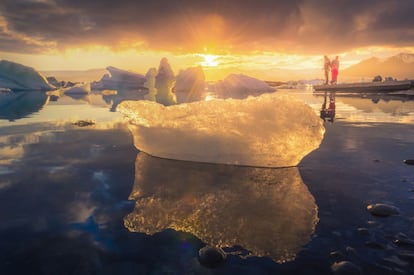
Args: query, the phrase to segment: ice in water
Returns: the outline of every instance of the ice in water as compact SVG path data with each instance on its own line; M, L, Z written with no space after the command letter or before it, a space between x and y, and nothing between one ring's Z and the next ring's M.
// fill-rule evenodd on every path
M118 110L129 118L130 124L130 129L134 136L134 144L140 150L154 156L171 159L213 163L267 167L281 167L296 166L308 154L319 147L324 135L324 128L321 120L309 106L288 96L274 93L248 98L243 100L233 99L219 99L167 106L148 101L125 101L118 106Z

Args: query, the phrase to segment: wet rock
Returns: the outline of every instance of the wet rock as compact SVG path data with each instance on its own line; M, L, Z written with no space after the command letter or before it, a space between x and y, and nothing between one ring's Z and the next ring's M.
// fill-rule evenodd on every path
M403 161L405 162L404 163L408 165L414 165L414 159L408 159Z
M371 215L381 217L386 217L394 215L398 215L400 214L400 210L397 207L390 205L379 203L377 204L371 204L367 206L367 209Z
M71 124L74 125L81 127L90 126L95 124L95 122L91 121L84 120L80 120Z
M349 261L343 261L335 263L331 266L331 269L335 275L353 275L362 274L362 273L359 267L356 266L356 265Z
M341 251L337 250L338 251L334 251L330 253L330 256L336 260L343 259L344 257L343 253Z
M397 246L404 247L411 246L409 247L414 247L414 240L410 239L402 238L400 238L394 241L394 242Z
M213 268L218 266L224 262L226 258L226 254L222 249L215 247L209 246L205 246L199 250L199 262L203 265L210 268Z

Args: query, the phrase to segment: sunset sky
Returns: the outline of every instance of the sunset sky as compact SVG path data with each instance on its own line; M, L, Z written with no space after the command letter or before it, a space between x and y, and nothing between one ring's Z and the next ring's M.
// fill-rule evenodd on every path
M144 74L151 67L157 67L162 57L167 57L175 73L188 67L203 65L207 78L212 80L223 78L228 72L242 72L257 77L269 79L285 78L291 74L290 70L299 70L306 78L321 74L322 55L333 56L340 55L342 68L371 56L386 57L402 52L414 53L414 0L292 0L288 1L266 0L153 0L149 1L121 0L0 0L0 58L16 62L42 70L79 70L105 67L110 65Z

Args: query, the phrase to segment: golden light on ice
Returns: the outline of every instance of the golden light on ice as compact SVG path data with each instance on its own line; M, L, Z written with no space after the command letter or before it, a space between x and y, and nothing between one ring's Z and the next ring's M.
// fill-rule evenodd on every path
M215 67L219 65L219 64L218 60L217 60L219 56L215 55L207 54L201 54L200 56L205 60L200 63L203 67Z

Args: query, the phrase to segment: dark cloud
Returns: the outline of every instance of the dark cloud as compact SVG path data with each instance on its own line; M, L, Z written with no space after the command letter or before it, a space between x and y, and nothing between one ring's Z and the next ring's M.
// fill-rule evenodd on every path
M391 1L387 0L336 0L298 0L286 1L264 0L211 0L154 0L150 1L116 0L87 1L83 0L2 0L0 4L0 16L7 25L7 31L0 24L0 51L13 51L13 48L30 51L39 50L39 45L29 43L20 37L28 37L36 40L40 45L44 42L54 42L57 48L95 44L99 44L115 48L121 48L135 41L135 47L144 47L156 50L176 50L199 51L206 47L218 50L246 51L257 50L282 50L296 52L340 51L355 47L373 45L408 45L414 41L414 17L410 14L414 8L414 1L400 0Z

